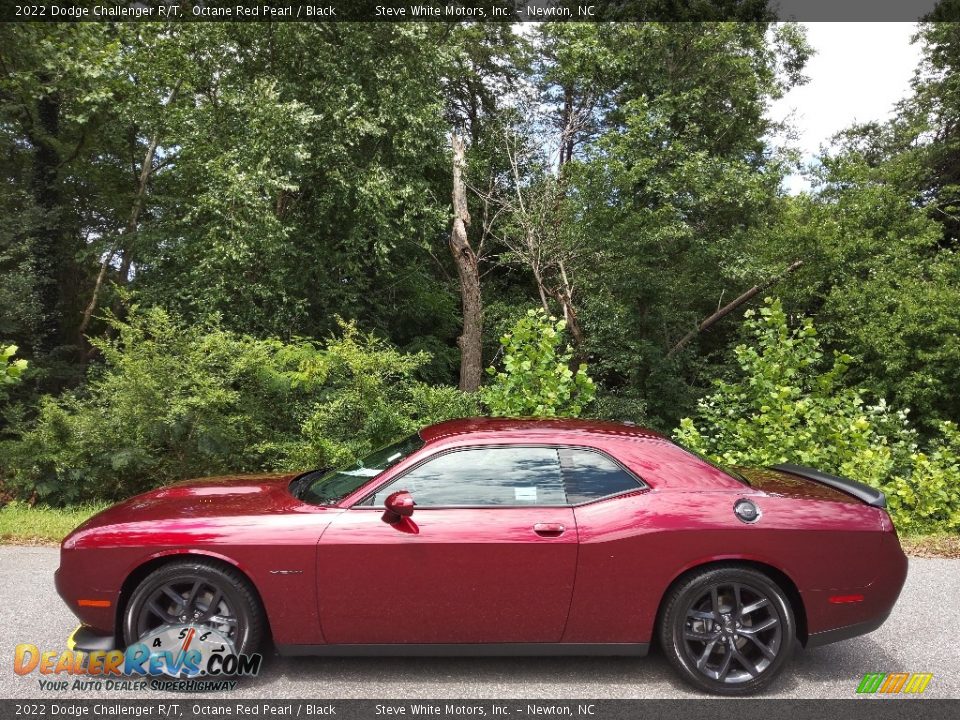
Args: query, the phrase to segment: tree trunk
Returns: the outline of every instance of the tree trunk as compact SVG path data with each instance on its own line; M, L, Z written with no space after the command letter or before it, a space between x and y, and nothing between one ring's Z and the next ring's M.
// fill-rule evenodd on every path
M561 260L558 264L560 272L560 277L562 284L561 288L558 294L564 313L564 318L567 324L567 328L570 332L574 342L574 346L578 348L582 345L583 339L583 335L574 305L572 293L573 289L567 274L564 263Z
M35 336L34 349L44 355L57 347L72 341L66 309L70 302L69 294L76 286L77 274L71 265L74 254L73 241L68 230L58 172L61 159L55 142L59 139L61 110L59 97L54 94L45 94L36 101L37 125L28 129L28 136L33 146L32 171L32 188L35 201L41 212L41 219L34 236L34 251L38 270L37 293L41 309L42 323Z
M573 88L568 85L564 89L563 128L561 133L558 165L560 169L567 163L572 160L574 145L574 137L575 133L574 124L574 105Z
M132 168L136 183L134 199L122 234L113 245L110 251L103 260L97 276L90 300L85 308L79 330L82 341L98 303L101 290L110 264L119 251L122 256L118 277L120 284L126 285L129 280L129 275L132 264L132 251L129 245L124 248L124 240L130 235L136 232L139 222L139 218L145 204L147 187L154 170L153 164L159 141L160 130L158 128L150 139L138 175L134 164ZM182 82L179 78L167 97L166 106L170 107L178 95ZM132 128L131 143L136 142L136 129Z
M578 351L573 359L579 364L581 357L579 351L583 341L583 334L574 304L573 295L573 286L569 278L564 262L560 259L558 266L560 277L560 286L557 290L556 296L563 309L565 321L572 338L574 346ZM568 91L570 108L567 112L563 134L566 145L566 151L561 153L557 173L557 179L559 190L554 210L555 232L560 234L559 219L560 204L565 194L566 180L564 174L565 165L572 160L575 130L573 126L572 107L572 91Z
M461 356L459 388L467 393L479 389L482 369L482 332L483 314L480 283L479 260L469 241L467 230L470 220L467 204L466 186L463 174L465 163L465 145L462 137L455 130L451 136L453 155L453 224L449 242L451 252L457 268L461 294L463 324L462 333L458 339Z
M121 240L136 231L139 219L144 203L147 185L153 169L153 163L159 138L155 135L149 142L141 168L133 203L122 236ZM93 290L91 298L83 314L78 333L82 336L88 327L98 302L99 294L109 266L116 254L121 248L119 239L102 262ZM128 248L123 251L124 255L123 266L121 270L121 281L126 282L130 265L130 253Z
M747 302L764 290L772 286L804 264L803 260L797 260L787 267L784 272L758 285L752 287L705 319L676 343L667 353L667 358L671 357L691 340L700 333L708 329L714 324L722 319L731 312Z
M543 310L548 316L550 313L550 308L547 296L548 291L545 284L537 262L531 262L530 264L534 276ZM532 245L531 247L531 252L533 252Z

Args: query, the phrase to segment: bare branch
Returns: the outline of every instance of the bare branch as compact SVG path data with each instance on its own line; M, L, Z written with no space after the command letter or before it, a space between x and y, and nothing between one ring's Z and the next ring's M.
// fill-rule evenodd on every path
M697 335L706 330L737 308L749 301L759 293L775 284L804 264L804 260L796 260L780 274L762 283L752 287L705 319L695 328L682 337L667 353L667 358L671 357Z
M149 180L155 170L154 161L159 140L159 130L149 140L137 180L136 191L126 224L121 234L113 244L101 263L90 300L85 309L77 333L82 336L86 332L98 303L99 295L109 267L117 253L121 251L121 244L127 237L136 231L145 200L146 192ZM181 83L179 79L168 96L167 105L174 101L179 91ZM130 266L129 249L124 252L123 272L128 272ZM121 278L125 282L127 278Z

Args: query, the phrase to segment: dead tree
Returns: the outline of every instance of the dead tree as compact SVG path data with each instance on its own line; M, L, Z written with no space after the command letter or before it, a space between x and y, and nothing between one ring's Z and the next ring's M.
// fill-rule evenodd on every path
M480 386L482 367L482 337L483 315L478 255L471 246L467 232L470 220L467 202L467 188L464 176L466 149L464 139L455 130L451 135L453 155L453 222L449 243L458 274L461 296L463 324L461 336L457 339L461 354L459 389L465 392L475 392Z

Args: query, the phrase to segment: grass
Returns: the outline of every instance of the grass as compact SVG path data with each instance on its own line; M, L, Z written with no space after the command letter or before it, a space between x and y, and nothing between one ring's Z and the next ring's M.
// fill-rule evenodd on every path
M41 505L31 506L21 502L11 502L0 509L0 543L13 544L58 544L72 530L91 516L108 506L109 503L90 504L58 508Z
M107 507L109 503L90 504L60 508L39 505L31 506L21 502L11 502L0 509L0 543L11 544L58 544L64 536L92 515ZM960 558L960 534L935 533L923 535L901 535L900 540L908 555L919 557Z

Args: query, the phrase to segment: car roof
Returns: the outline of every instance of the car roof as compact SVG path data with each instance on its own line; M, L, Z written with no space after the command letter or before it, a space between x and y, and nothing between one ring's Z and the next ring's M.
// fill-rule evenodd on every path
M743 493L744 484L733 476L678 445L669 438L655 431L625 423L606 421L553 418L463 418L440 423L422 429L419 434L426 446L442 451L446 449L474 445L518 444L570 445L596 448L612 454L657 491L725 490Z
M426 427L420 431L420 436L426 443L430 443L458 436L475 436L486 439L500 435L510 436L514 441L520 435L528 435L532 438L544 435L583 436L601 436L609 438L671 441L656 431L621 422L556 418L487 418L477 417L451 420Z

